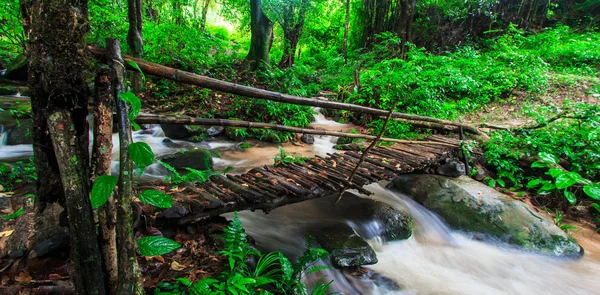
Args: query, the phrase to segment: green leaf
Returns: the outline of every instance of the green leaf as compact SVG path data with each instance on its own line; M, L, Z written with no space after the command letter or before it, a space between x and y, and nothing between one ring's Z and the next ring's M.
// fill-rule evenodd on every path
M552 176L553 178L557 178L560 175L567 173L567 171L557 168L552 168L547 171L546 174Z
M20 216L24 213L24 211L23 207L20 207L18 210L11 214L9 214L1 217L5 220L10 220L15 219Z
M600 212L600 205L596 203L592 203L592 207L596 209L598 212L599 214Z
M126 93L121 93L118 95L121 99L130 104L131 107L128 114L130 121L134 121L135 119L138 115L141 109L141 102L139 98L132 92L124 92Z
M137 242L140 253L144 256L156 256L165 254L173 251L181 247L180 244L170 239L160 236L147 236L140 238Z
M542 152L541 151L538 155L542 161L547 163L550 164L558 164L558 159L555 155L548 153Z
M496 180L492 179L491 178L488 182L488 186L492 188L494 188L496 185Z
M583 178L577 173L573 172L570 172L559 175L556 179L555 181L557 189L564 189L569 187L581 180Z
M153 190L144 190L139 196L140 201L144 202L144 203L152 205L159 208L171 208L172 206L173 198L167 194L159 191Z
M596 200L600 200L600 184L596 183L592 184L585 185L583 188L583 191L591 198ZM596 205L598 204L593 204Z
M143 169L148 166L154 163L155 158L152 150L148 144L144 142L133 142L128 147L128 151L131 158L138 168Z
M575 205L577 200L575 194L567 190L565 190L564 193L565 198L568 200L571 205Z
M132 67L138 71L139 71L139 72L142 76L143 81L145 82L145 76L138 64L133 61L128 60L127 63Z
M110 196L111 196L118 181L118 177L109 175L102 175L97 178L94 182L93 187L91 193L91 204L93 209L99 208L106 203Z
M544 183L545 181L541 179L536 179L529 181L526 186L526 187L530 189L533 188L537 187Z
M547 182L538 190L538 194L539 192L540 194L545 192L549 192L555 189L556 187L553 183L549 182Z
M534 168L545 168L549 166L551 166L547 163L542 161L536 161L532 163L531 167Z

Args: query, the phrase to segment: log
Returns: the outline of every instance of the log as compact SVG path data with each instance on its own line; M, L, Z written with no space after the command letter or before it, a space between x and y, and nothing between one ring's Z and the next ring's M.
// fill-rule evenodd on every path
M333 109L337 109L369 114L383 117L387 116L388 111L380 109L345 103L328 101L311 98L307 98L274 92L224 81L204 76L149 62L144 60L135 58L128 56L123 56L124 60L135 62L144 73L187 84L195 85L206 88L247 97L265 99L273 101ZM391 117L409 120L435 123L452 126L463 127L465 131L472 133L479 136L487 136L476 127L468 124L424 116L415 115L397 112L393 112ZM88 46L88 50L97 58L102 61L105 59L105 55L104 50L93 46ZM138 71L127 63L126 66L129 70Z
M361 134L356 134L341 132L293 127L275 124L251 122L247 121L230 120L224 119L209 119L185 117L155 116L145 115L136 117L136 122L139 124L177 124L194 125L217 126L270 129L280 131L319 135L327 135L341 137L372 139L378 138L376 136ZM452 147L456 147L457 145L451 143L447 143L435 141L422 141L404 140L388 138L381 138L380 141L409 144L427 144L448 146Z

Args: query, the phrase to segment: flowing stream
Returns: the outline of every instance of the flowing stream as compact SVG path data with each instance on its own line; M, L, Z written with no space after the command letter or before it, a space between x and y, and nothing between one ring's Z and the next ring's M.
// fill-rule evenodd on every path
M590 294L600 294L600 262L598 248L586 249L586 255L580 260L558 259L517 250L490 240L479 241L465 234L451 230L438 216L405 196L387 189L381 184L373 184L365 187L374 193L370 198L385 203L409 214L416 221L413 236L407 240L386 243L381 237L382 224L360 215L361 207L344 212L332 206L333 198L316 199L275 209L269 215L258 212L240 212L239 215L247 231L257 242L257 247L265 251L279 250L292 257L300 255L304 249L305 237L316 229L329 224L344 223L352 227L356 233L367 240L376 251L379 263L367 267L387 279L360 279L340 270L328 269L305 278L309 286L322 276L334 281L330 290L352 295L359 294ZM134 133L134 140L147 142L158 157L185 149L200 147L220 150L221 156L214 159L216 171L233 165L232 173L242 173L253 167L273 164L273 157L279 153L279 145L255 141L253 148L239 149L236 142L218 139L211 139L198 143L174 140L168 145L163 142L165 138L160 126L149 126L149 128ZM282 144L285 150L306 156L325 155L332 152L337 138L329 136L315 136L315 143L311 145ZM0 161L28 158L32 153L31 145L6 146L6 135L3 125L0 129ZM331 121L317 112L313 126L330 130L349 130L352 126ZM147 177L164 177L167 173L162 166L154 164L146 172ZM113 150L113 160L119 159L116 146ZM113 170L118 169L118 163L114 161ZM119 141L116 135L112 138L115 144Z

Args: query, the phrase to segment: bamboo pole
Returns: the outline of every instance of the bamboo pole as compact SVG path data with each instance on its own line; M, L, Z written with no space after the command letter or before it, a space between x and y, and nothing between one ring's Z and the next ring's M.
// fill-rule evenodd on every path
M184 83L198 86L228 93L254 98L266 99L273 101L333 109L338 109L375 115L382 117L387 116L388 111L380 109L346 103L326 101L313 98L305 98L256 88L224 81L161 65L128 56L123 56L123 59L128 62L135 62L140 69L146 74L152 75ZM460 127L464 127L464 130L479 136L487 136L476 127L468 124L439 119L425 116L420 116L397 112L392 112L392 118L398 118L408 120L428 122ZM88 50L97 58L103 61L105 58L104 50L93 46L88 46ZM128 63L125 63L127 69L138 71Z
M273 124L244 121L221 119L209 119L185 117L155 116L144 115L136 117L136 122L139 124L178 124L193 125L216 126L251 128L270 129L280 131L318 135L325 135L341 137L358 138L375 140L377 136L362 134L357 134L333 131L314 129L310 129ZM457 146L455 144L433 141L422 141L404 140L389 138L381 138L380 141L409 144L422 144L441 145L455 147Z

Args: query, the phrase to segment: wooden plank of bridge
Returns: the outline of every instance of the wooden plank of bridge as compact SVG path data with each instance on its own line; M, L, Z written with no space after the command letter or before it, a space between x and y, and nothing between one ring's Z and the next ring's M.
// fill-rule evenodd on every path
M445 159L456 155L460 147L459 140L433 135L426 140L446 143L447 145L411 145L399 144L376 147L371 150L351 183L346 180L360 159L360 152L333 153L325 157L317 156L304 163L290 163L274 167L253 168L249 172L239 175L213 175L207 182L196 184L186 184L178 188L164 191L175 199L173 207L159 212L158 218L171 219L182 225L196 222L228 212L259 209L267 212L281 206L335 194L347 186L357 189L364 194L371 194L362 186L382 180L390 180L400 175L424 169ZM161 187L150 186L155 189L161 189Z

